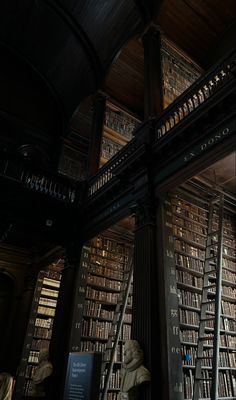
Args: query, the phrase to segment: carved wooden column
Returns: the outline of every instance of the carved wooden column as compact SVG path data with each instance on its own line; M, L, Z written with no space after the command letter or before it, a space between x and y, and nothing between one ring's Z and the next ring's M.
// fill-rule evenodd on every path
M150 371L152 382L139 388L142 392L141 396L142 400L150 400L156 398L157 394L157 389L159 394L158 384L159 370L158 360L159 348L158 334L159 336L157 304L158 292L156 257L156 236L155 211L150 199L147 199L138 205L136 213L136 226L134 248L135 248L134 259L134 272L133 295L133 315L132 338L138 340L144 352L145 359L144 363Z
M77 274L79 270L79 266L81 247L78 245L73 244L66 249L65 267L62 272L61 282L57 307L50 347L50 356L53 366L53 374L51 378L51 384L49 389L48 398L53 399L54 398L60 400L63 396L64 383L67 365L67 361L69 349L69 342L74 299L76 291Z
M151 25L148 29L143 36L144 56L144 113L145 119L155 117L160 115L163 110L163 98L162 77L161 54L161 39L160 32L156 26Z
M178 291L176 285L176 275L174 251L174 241L172 221L173 221L171 202L168 196L164 196L158 199L157 220L157 267L159 286L158 284L159 309L158 311L160 316L159 327L160 353L160 357L159 361L161 381L161 400L183 400L183 385L181 347L180 343L179 330L178 301Z
M102 138L104 120L105 112L106 101L106 97L100 93L97 93L94 98L93 105L94 110L93 111L93 117L91 133L91 137L89 153L88 160L88 177L92 176L96 174L99 168L100 157L100 153Z
M24 340L26 333L27 326L34 294L37 278L38 272L37 267L31 266L24 276L23 291L18 289L16 295L14 299L14 323L13 327L10 331L11 333L9 339L10 346L8 346L8 358L12 365L8 367L11 372L15 374L18 366L19 366L21 354L23 349Z

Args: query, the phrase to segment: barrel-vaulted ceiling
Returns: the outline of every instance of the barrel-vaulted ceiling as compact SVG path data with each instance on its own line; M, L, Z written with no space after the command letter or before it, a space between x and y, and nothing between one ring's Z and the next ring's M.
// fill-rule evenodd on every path
M185 52L203 69L207 69L218 59L231 49L236 46L236 0L164 0L160 2L154 0L153 4L160 4L153 21L161 31L163 35ZM119 56L112 65L106 77L104 85L104 90L113 98L134 112L141 116L143 115L144 70L144 55L142 42L139 37L142 35L137 35L124 46Z
M130 0L39 0L2 0L0 7L0 50L1 54L0 73L1 84L0 99L0 109L2 117L9 119L29 130L33 129L40 135L61 135L73 112L83 98L96 90L104 77L108 67L123 44L133 35L141 29L141 15L134 1Z
M143 50L140 38L146 27L151 21L159 26L162 32L195 59L201 66L206 67L214 60L214 55L225 50L231 43L227 36L235 20L235 0L229 0L185 0L39 0L2 0L0 7L0 49L1 53L0 74L1 85L0 98L0 116L6 121L10 120L12 140L21 143L18 132L23 131L27 139L33 129L36 140L40 136L50 146L55 144L51 136L57 137L64 134L69 120L81 101L87 96L102 87L110 95L138 114L142 116L143 102ZM6 139L10 141L9 132Z
M0 50L1 54L0 71L0 152L28 151L26 146L30 143L40 154L44 153L57 161L60 138L74 128L83 136L89 135L87 121L91 113L91 103L86 98L100 89L113 99L142 118L143 114L144 64L142 36L150 23L155 24L167 38L181 48L203 68L207 68L217 59L234 46L235 34L236 0L164 0L1 0L0 5ZM7 195L1 199L2 214L12 204L9 212L25 201L24 196L20 199L18 191L10 190L7 182L2 187L2 192ZM11 216L5 215L6 225L11 223ZM30 209L31 197L23 208ZM70 137L76 140L76 133ZM33 221L34 209L30 217Z

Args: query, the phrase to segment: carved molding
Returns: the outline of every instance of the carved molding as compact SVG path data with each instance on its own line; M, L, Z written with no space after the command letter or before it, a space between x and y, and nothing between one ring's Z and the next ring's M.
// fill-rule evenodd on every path
M156 214L154 202L150 195L147 195L144 199L137 202L133 208L135 215L135 219L136 229L138 229L144 226L149 225L155 225L156 218Z
M35 288L37 280L38 272L36 269L31 269L33 270L28 270L24 277L24 291L33 291Z

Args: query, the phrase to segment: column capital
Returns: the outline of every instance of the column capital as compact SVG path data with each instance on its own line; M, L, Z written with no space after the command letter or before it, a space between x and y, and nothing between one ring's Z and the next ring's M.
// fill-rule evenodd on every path
M150 196L148 196L143 199L137 202L134 209L136 222L136 229L142 228L143 227L147 225L151 225L154 226L155 224L155 212L154 203Z
M142 37L142 39L144 50L144 114L146 119L153 117L159 117L163 110L163 95L162 72L161 49L161 31L158 25L152 23L148 25L148 26Z
M161 36L163 35L163 31L161 27L160 26L152 22L151 23L147 25L143 33L142 34L141 38L144 44L145 39L152 37L155 37L155 35L159 35Z
M38 273L39 271L37 269L33 268L27 271L24 277L24 291L33 291L35 288L37 280Z

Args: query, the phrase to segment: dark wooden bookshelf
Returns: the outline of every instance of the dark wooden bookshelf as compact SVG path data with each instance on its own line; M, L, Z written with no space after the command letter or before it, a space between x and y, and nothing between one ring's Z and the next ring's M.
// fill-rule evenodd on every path
M178 302L178 329L181 349L182 367L182 387L184 399L192 399L194 380L196 354L198 335L204 261L207 230L208 208L208 201L201 202L196 199L180 192L170 194L166 203L165 225L169 230L168 235L174 239L166 244L166 251L173 256L176 266L170 265L173 277L172 292L176 294L176 298ZM236 261L234 245L236 240L233 234L235 221L229 212L225 210L224 219L224 233L223 256L222 301L219 362L219 398L226 399L235 398L236 386L235 372L236 368L236 319ZM208 379L211 375L211 360L207 359L203 367L204 378L200 399L208 399L210 395L210 384ZM204 352L205 356L211 356L213 349L211 340L205 346ZM214 329L214 321L206 321L206 332L212 333ZM169 334L170 348L176 345L176 338ZM214 303L208 305L208 315L214 315ZM176 381L176 374L172 373L173 382ZM217 214L213 217L217 220Z
M20 399L29 397L33 397L32 376L37 365L40 350L45 349L49 349L57 303L57 300L60 287L60 281L61 275L58 269L58 263L56 269L54 263L45 270L39 271L36 285L26 334L20 364L17 375L16 386L14 397L16 399ZM60 266L63 267L63 263L60 259Z
M131 247L129 243L107 236L99 235L91 240L83 247L80 264L80 274L84 279L80 285L77 317L74 316L74 321L73 325L76 332L73 336L71 347L71 351L94 352L99 352L104 353L106 348L106 344L111 327L117 302L122 288L122 283L126 273ZM123 358L123 345L125 341L131 337L132 309L132 294L131 292L122 327L120 339L116 353L114 367L109 385L108 398L116 400L118 395L120 383L120 371ZM103 384L103 378L101 378L101 389Z

